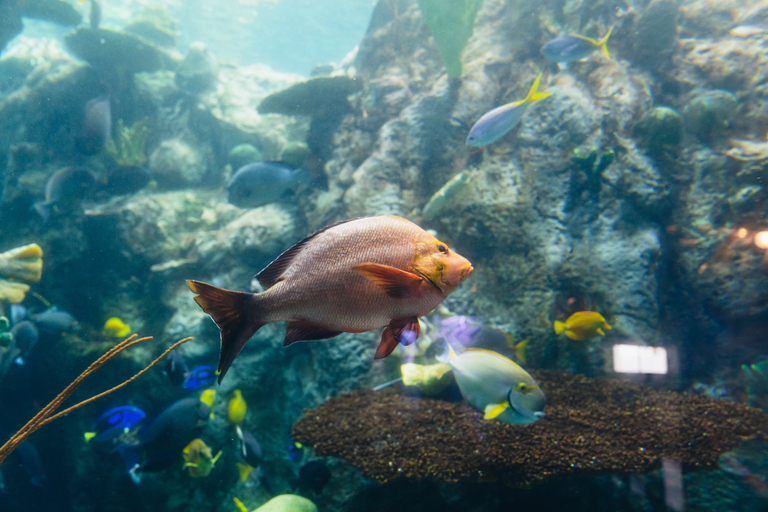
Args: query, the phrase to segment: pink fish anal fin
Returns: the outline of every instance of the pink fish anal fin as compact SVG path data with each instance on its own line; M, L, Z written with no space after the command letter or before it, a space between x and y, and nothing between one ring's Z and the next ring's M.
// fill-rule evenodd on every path
M378 286L390 297L400 299L413 298L417 298L421 297L420 287L424 279L418 275L389 266L373 263L364 263L352 267L352 269L358 272L373 282Z
M397 319L392 320L382 333L381 340L375 355L375 359L382 359L387 357L396 347L400 343L406 346L414 343L420 334L420 325L417 317L411 317L413 318Z
M292 321L288 323L285 337L284 346L287 346L299 341L320 340L332 338L342 333L339 331L334 331L322 326L303 321Z

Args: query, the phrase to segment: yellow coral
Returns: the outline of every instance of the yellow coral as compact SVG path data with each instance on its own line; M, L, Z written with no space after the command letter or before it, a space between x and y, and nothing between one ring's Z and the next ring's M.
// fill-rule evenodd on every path
M448 373L452 368L446 363L439 363L431 365L421 365L413 363L407 363L400 366L404 386L416 387L422 391L425 395L436 395L442 391L450 385L451 379Z
M0 254L0 276L12 279L18 279L36 283L40 281L42 273L42 262L43 250L35 243L9 250Z

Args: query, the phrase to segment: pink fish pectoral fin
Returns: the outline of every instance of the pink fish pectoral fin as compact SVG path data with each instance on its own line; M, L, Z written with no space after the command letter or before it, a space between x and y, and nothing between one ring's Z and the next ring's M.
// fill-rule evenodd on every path
M352 269L360 273L380 287L386 294L393 298L401 299L410 298L417 298L421 296L420 287L424 279L415 274L392 267L373 263L364 263L352 267Z
M322 326L302 321L292 321L288 323L285 338L284 347L300 341L321 340L331 338L341 334L341 331L334 331Z
M420 333L420 325L417 317L392 320L382 333L381 340L375 355L375 359L381 359L385 358L392 353L399 343L401 343L406 346L411 344L416 341Z

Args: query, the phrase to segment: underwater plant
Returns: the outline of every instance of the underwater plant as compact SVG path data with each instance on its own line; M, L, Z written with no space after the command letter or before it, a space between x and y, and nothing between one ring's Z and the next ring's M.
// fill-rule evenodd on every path
M438 0L419 0L418 4L425 22L433 36L435 43L443 61L449 78L460 78L463 73L461 58L464 49L473 32L476 14L483 0L460 0L456 1Z
M147 127L148 121L148 117L136 122L129 128L125 126L123 120L119 119L115 130L116 134L114 138L110 138L106 143L104 148L106 153L114 160L117 165L127 167L139 167L145 164L147 160L145 152L145 147L149 131Z
M72 395L84 380L121 352L138 344L151 340L152 337L137 338L138 335L134 334L105 353L94 362L58 395L20 429L4 444L0 448L0 464L24 441L33 433L42 427L68 414L73 411L112 393L128 385L146 373L180 345L195 338L189 337L177 341L144 368L132 377L117 385L105 391L80 402L54 415L54 413L68 397Z

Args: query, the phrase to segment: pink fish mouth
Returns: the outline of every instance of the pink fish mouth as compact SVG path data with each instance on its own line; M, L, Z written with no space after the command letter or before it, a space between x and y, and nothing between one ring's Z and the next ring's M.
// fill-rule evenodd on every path
M473 273L474 269L471 263L467 261L467 264L460 274L460 282L462 282L467 278Z

